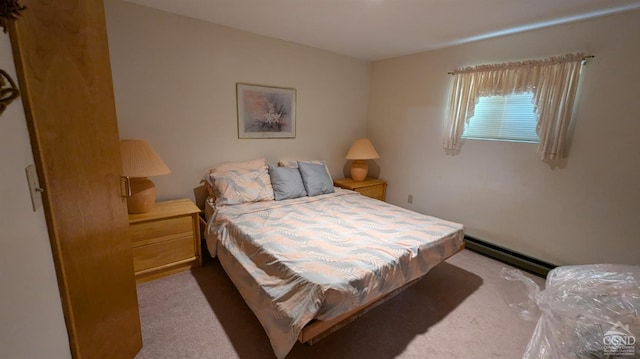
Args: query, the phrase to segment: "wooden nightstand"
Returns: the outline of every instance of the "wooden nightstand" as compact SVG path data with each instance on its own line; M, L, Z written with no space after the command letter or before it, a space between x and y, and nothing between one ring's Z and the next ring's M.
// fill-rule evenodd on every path
M163 202L157 202L151 212L129 215L129 230L132 242L135 277L138 283L201 266L200 230L199 225L199 208L188 199L180 199Z
M385 199L387 182L383 180L378 179L368 178L363 181L355 181L349 178L345 179L334 180L334 185L342 188L356 191L366 196L376 199L384 201Z

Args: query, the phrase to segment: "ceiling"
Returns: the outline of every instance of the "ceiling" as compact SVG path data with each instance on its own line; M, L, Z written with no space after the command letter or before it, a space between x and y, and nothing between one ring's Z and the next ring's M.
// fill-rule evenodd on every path
M415 53L472 41L551 25L640 8L640 0L179 0L128 0L126 1L262 35L318 48L364 60L376 60Z

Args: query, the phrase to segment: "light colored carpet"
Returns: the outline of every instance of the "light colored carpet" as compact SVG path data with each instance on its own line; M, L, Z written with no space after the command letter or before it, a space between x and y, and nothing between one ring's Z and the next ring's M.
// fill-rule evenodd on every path
M506 265L468 250L464 250L432 270L417 284L311 347L298 342L286 358L521 358L535 326L534 322L523 321L504 299L522 295L521 288L500 278L499 271ZM261 326L226 275L218 261L214 260L203 267L138 285L138 293L144 346L136 359L189 358L274 358L269 342ZM544 283L543 278L527 275L540 285Z

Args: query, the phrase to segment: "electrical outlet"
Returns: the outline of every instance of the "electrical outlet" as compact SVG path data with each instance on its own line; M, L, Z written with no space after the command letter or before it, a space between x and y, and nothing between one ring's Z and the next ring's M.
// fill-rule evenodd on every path
M413 202L413 196L414 195L410 194L408 196L407 202L410 204L414 203Z

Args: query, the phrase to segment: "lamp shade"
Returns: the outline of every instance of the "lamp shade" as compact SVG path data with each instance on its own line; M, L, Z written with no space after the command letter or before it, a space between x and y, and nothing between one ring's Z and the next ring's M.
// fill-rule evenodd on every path
M135 139L120 140L120 146L123 170L123 175L128 177L139 178L169 174L171 171L157 154L145 140Z
M120 140L120 146L123 170L123 175L127 177L128 191L127 205L129 214L145 213L152 210L155 202L156 194L155 184L146 177L164 175L170 173L170 170L162 160L146 141L142 140Z
M380 158L379 154L376 151L368 138L361 138L354 141L345 158L351 160L353 160L350 167L351 176L354 181L363 181L366 179L368 172L368 165L366 160Z
M345 158L351 160L361 160L376 159L381 158L371 143L368 138L361 138L354 141L352 145Z

